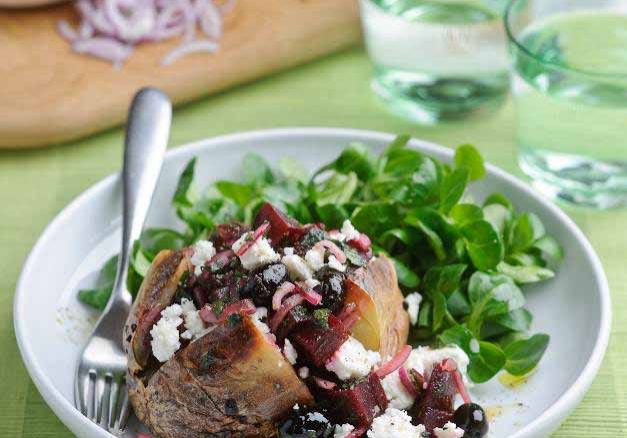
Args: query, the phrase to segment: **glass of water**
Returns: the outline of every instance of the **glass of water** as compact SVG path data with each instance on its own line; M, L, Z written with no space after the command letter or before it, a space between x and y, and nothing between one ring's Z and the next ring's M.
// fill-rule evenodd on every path
M506 39L502 23L503 0L360 0L366 46L374 66L373 88L394 112L418 122L431 124L444 119L458 118L488 107L494 108L500 104L509 87Z
M523 170L534 179L534 184L541 190L553 197L573 203L601 208L608 208L627 205L627 1L621 0L512 0L505 17L514 72L512 87L517 111L517 137L519 145L519 161Z

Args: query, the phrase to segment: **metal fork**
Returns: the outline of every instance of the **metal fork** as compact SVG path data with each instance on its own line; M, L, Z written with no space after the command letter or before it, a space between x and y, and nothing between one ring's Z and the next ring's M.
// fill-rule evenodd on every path
M139 238L152 198L161 169L168 140L172 111L170 101L160 90L145 87L136 94L130 108L125 141L124 160L122 175L123 191L123 215L121 249L118 260L117 273L112 295L91 336L81 355L76 371L75 386L75 405L83 414L102 427L115 435L119 435L126 425L130 410L125 381L127 357L123 347L123 329L132 304L132 297L126 286L126 280L133 242Z

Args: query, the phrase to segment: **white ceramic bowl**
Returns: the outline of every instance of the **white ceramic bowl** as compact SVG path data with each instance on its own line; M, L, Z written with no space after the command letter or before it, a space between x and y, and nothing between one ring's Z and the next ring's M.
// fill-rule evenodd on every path
M555 279L527 289L528 305L535 317L534 330L550 333L550 346L538 370L526 384L515 389L505 389L496 379L472 390L473 396L492 412L497 414L491 426L490 437L525 438L549 436L582 399L598 370L606 350L610 329L610 297L607 282L599 260L588 241L572 221L554 205L534 192L529 185L492 166L488 166L488 176L469 190L478 199L494 191L505 193L518 208L534 212L540 216L549 231L564 245L566 257ZM96 316L76 300L76 288L90 285L94 278L93 273L118 249L121 197L119 175L111 175L82 194L60 213L46 229L28 257L18 283L14 305L14 321L17 339L27 369L46 402L73 433L82 438L108 438L112 436L80 415L73 405L73 385L75 362ZM349 142L359 141L379 150L394 136L381 133L340 129L293 128L236 134L198 142L169 151L148 221L148 226L176 226L177 222L170 203L180 171L191 157L198 156L197 181L206 183L223 178L237 179L242 157L248 151L258 151L273 163L286 154L296 157L310 169L330 160ZM414 139L410 145L447 162L452 158L452 150ZM133 437L139 425L133 423L125 436Z

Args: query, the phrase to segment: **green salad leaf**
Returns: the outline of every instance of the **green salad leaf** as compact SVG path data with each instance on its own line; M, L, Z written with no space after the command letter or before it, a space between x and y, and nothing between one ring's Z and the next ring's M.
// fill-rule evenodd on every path
M311 176L297 160L284 156L274 169L259 153L244 156L240 181L216 181L201 192L194 187L197 159L192 159L183 169L171 204L184 226L181 230L147 229L135 244L127 283L130 290L136 293L154 257L160 250L182 248L208 236L215 225L233 220L251 222L262 203L269 201L302 223L323 222L330 228L339 228L346 219L372 239L374 252L386 254L394 264L403 293L419 292L423 297L416 325L411 328L410 340L413 344L458 345L470 356L469 375L476 382L487 381L503 369L514 375L523 375L536 367L548 345L549 335L530 333L533 317L525 307L524 285L551 279L564 255L558 242L548 234L540 218L531 212L519 212L504 194L494 193L477 203L465 194L468 186L487 175L483 158L474 146L466 144L457 148L451 164L441 162L407 146L410 136L399 136L377 156L365 145L354 143L347 146L336 159L316 170ZM96 288L79 291L79 299L92 307L103 309L109 297L115 274L115 262L112 258L104 267ZM357 266L364 261L345 244L345 253Z

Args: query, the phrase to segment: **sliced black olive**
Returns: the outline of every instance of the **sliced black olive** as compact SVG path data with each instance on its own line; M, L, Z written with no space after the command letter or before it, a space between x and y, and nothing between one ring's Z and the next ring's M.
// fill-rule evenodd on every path
M345 281L346 277L344 273L335 270L326 266L319 270L316 275L321 284L315 289L323 296L322 306L328 308L333 312L337 311L341 306L344 300L345 286Z
M289 418L282 423L279 427L279 437L284 438L328 438L333 436L333 425L328 421L328 417L324 409L315 409L301 408L293 410Z
M471 438L480 438L485 436L488 431L488 422L484 411L482 407L475 403L467 403L458 407L454 414L453 421L456 425L465 431L464 437Z
M251 298L257 306L264 306L268 305L279 286L288 279L286 266L280 263L274 263L258 268L249 278L247 282L240 292L243 297Z

